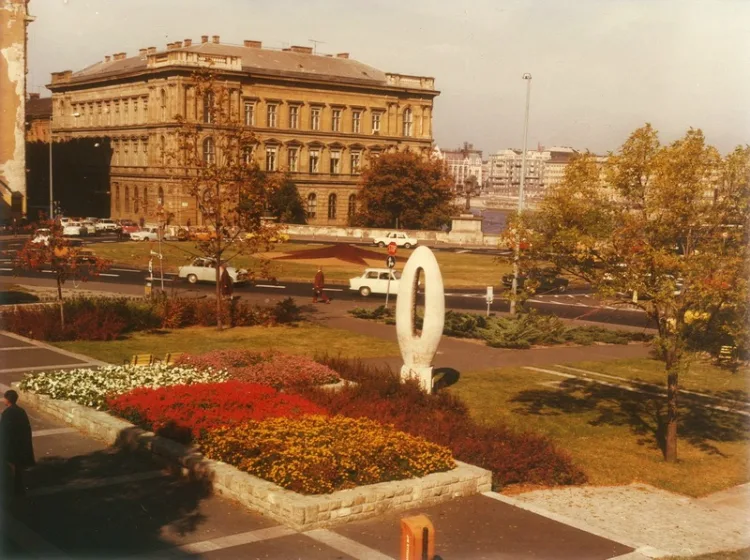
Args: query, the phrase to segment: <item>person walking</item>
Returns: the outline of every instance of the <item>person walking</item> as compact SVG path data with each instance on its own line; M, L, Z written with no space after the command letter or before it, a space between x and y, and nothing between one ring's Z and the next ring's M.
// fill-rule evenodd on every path
M325 304L330 304L330 300L324 292L325 283L325 279L322 267L319 266L316 274L314 278L313 293L313 303L317 303L319 296Z
M9 390L4 393L4 400L6 407L0 418L0 451L6 472L6 487L15 498L22 497L25 493L25 488L23 480L23 471L35 464L32 439L32 432L28 416L24 409L17 405L18 393L13 390Z

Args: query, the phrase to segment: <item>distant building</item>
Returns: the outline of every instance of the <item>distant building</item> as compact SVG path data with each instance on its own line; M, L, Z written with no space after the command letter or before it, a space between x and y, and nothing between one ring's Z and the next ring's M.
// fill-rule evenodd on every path
M477 181L477 185L482 186L484 177L483 170L482 151L473 148L473 144L468 143L464 143L463 147L453 150L443 150L441 155L449 172L454 179L456 188L461 189L469 177L474 176Z
M50 125L52 114L52 97L42 98L36 92L29 95L26 105L26 142L41 142L48 143L50 139Z
M523 150L505 149L488 156L489 174L487 181L488 190L490 194L507 197L517 197L519 193ZM540 197L544 188L544 174L545 162L551 158L549 152L534 150L528 150L526 159L525 190L525 198L532 199Z
M28 0L0 0L0 219L20 218L26 210L25 117L27 57L27 26L33 19L28 12Z
M545 162L544 167L543 190L545 191L561 183L564 177L566 168L571 159L580 152L570 147L552 147L545 150L551 155Z

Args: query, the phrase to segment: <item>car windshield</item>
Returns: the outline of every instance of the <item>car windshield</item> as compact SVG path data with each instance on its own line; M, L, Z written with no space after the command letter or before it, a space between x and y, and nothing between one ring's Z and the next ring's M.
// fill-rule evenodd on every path
M401 278L401 273L397 271L393 271L393 277L398 280Z

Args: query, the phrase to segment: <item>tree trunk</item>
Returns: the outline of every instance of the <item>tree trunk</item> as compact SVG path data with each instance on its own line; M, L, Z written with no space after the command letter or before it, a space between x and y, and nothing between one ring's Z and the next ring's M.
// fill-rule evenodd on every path
M64 305L62 293L62 284L58 275L57 280L58 298L60 309L61 328L65 328L64 311Z
M667 414L665 438L665 458L667 462L675 462L677 459L677 432L678 412L677 408L678 388L678 370L676 366L672 366L668 371L667 402Z
M220 278L221 273L219 256L218 255L215 261L216 267L216 299L217 325L217 329L221 331L223 327L222 320L222 300Z

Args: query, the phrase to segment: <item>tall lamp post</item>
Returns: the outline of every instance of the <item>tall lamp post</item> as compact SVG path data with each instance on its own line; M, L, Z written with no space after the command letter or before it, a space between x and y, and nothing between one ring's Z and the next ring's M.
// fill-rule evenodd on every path
M516 304L518 289L519 270L520 266L521 234L521 224L522 214L524 207L524 193L526 169L528 125L529 119L530 95L531 83L532 77L530 73L524 73L522 77L526 81L527 85L525 115L524 123L522 161L518 198L517 215L518 219L516 229L513 268L513 272L512 291L510 303L510 315L516 314Z

